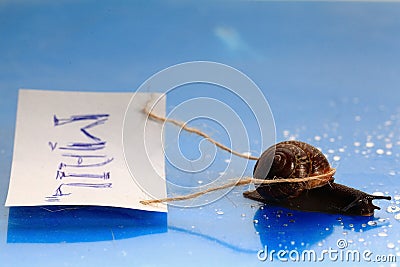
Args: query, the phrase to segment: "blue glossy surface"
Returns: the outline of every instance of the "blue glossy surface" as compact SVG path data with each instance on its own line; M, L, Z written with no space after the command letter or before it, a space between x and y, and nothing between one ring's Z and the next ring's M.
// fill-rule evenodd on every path
M8 225L7 239L7 243L62 243L89 242L124 239L149 234L163 233L167 231L167 213L151 212L127 209L106 207L58 206L43 206L41 207L14 207L10 208Z
M274 207L265 207L242 197L243 187L236 188L224 198L204 207L187 209L170 206L166 230L161 224L147 230L135 220L131 221L119 212L95 212L95 220L91 220L94 211L68 210L59 215L42 209L26 211L0 207L0 260L10 266L183 266L187 265L252 266L271 264L257 260L257 252L266 245L271 249L321 250L336 247L337 239L347 239L349 249L370 250L376 255L400 254L400 214L395 207L400 207L399 177L400 143L400 75L400 34L400 5L396 3L239 2L201 3L165 2L97 1L1 1L0 7L0 199L4 204L10 171L18 88L95 91L133 91L152 74L176 63L197 60L209 60L228 64L244 72L258 84L269 102L276 121L277 141L293 138L309 142L321 148L337 171L336 181L371 193L380 192L397 198L389 202L377 201L382 210L376 212L375 218L365 218L296 212ZM184 100L200 96L211 96L226 102L232 100L225 92L207 88L201 90L175 91L168 96L168 111ZM187 158L200 157L197 145L201 138L184 133L180 145ZM213 122L198 120L191 123L224 142L228 140L222 128ZM218 150L216 160L202 177L205 182L225 168L228 155ZM167 165L167 179L186 179L197 186L198 180ZM78 217L83 227L75 230L63 225L57 234L54 227L62 223L78 225ZM257 128L252 122L246 125L250 133ZM250 161L245 174L250 175L254 163ZM212 151L212 146L202 144L203 151ZM27 231L21 231L17 223L26 225ZM251 146L257 147L257 140L251 137ZM324 264L333 265L338 263L325 259ZM71 213L74 219L64 218Z

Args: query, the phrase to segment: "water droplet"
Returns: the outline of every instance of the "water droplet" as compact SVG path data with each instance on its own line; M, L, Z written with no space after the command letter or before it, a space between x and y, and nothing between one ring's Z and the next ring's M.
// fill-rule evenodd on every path
M343 148L339 148L339 152L341 152L341 153L345 152L345 149Z
M391 249L395 248L395 244L391 242L390 241L387 245L387 248Z
M393 145L392 143L388 143L384 146L388 149L390 149L394 146Z
M358 241L360 242L364 242L366 240L363 238L359 238Z
M222 215L225 213L221 210L217 210L216 213L218 215Z
M362 144L361 143L356 141L355 143L354 141L354 146L358 147Z
M388 155L388 156L392 155L392 152L390 151L386 151L386 155Z
M259 221L256 219L254 219L253 222L254 224L258 224Z
M254 233L257 235L259 235L259 232L257 231Z
M326 227L325 230L328 231L331 229L328 227Z
M286 227L288 226L288 224L284 224L281 226Z
M342 221L342 219L343 218L339 217L338 216L337 221Z
M394 216L394 217L396 220L400 220L400 213L399 213Z
M318 245L320 247L324 246L323 245L323 243L322 242L318 242L317 246Z
M355 226L353 224L349 224L350 229L351 228Z
M400 200L400 195L395 195L394 198L394 200L397 200L395 201Z
M289 130L284 130L283 132L283 136L286 137L288 137L290 133Z
M335 152L333 149L328 149L328 151L327 152L331 154Z
M386 222L386 219L382 218L379 218L378 221L379 222L384 223L382 222Z
M241 216L242 217L246 217L246 214L242 213Z
M295 241L291 241L290 243L291 245L295 245Z
M341 158L341 157L336 155L336 156L333 157L334 162L335 161L339 161Z
M378 236L382 237L386 237L389 235L385 232L380 232L379 231Z
M366 145L367 148L371 148L374 147L374 143L372 142L367 142Z
M335 143L335 139L333 138L329 138L329 141L333 143L334 141Z
M321 140L321 136L318 136L318 135L314 137L315 142L316 141L320 141Z
M362 227L366 227L368 225L366 224L361 224Z
M396 172L392 170L390 172L389 170L389 175L394 176L396 175Z
M200 180L196 182L199 184L203 184L203 182L204 181Z
M295 221L296 220L292 219L288 221L291 223L294 223Z
M355 116L354 120L356 121L360 121L361 120L361 116L357 116L359 115Z
M390 126L392 123L392 121L388 120L389 121L385 121L384 126Z
M377 224L377 222L375 221L369 221L366 223L370 226L376 226Z
M400 207L392 205L391 205L387 207L386 211L389 213L396 213L400 211Z
M376 152L378 155L381 155L385 153L386 152L382 149L377 149Z
M224 162L226 163L230 163L231 161L231 159L225 159Z

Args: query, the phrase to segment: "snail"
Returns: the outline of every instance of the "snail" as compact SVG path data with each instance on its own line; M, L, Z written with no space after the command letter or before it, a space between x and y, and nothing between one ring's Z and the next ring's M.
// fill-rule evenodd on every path
M375 209L381 209L371 202L375 199L383 199L390 200L391 196L375 196L350 187L345 186L334 182L334 177L335 169L332 168L323 153L316 148L306 143L298 141L284 141L272 146L265 151L257 161L253 173L253 177L257 179L280 179L284 178L301 179L305 181L299 182L287 182L271 184L261 184L253 191L247 191L243 193L245 197L265 203L273 204L297 210L308 211L332 213L347 215L373 216ZM302 178L314 177L317 179L302 179Z

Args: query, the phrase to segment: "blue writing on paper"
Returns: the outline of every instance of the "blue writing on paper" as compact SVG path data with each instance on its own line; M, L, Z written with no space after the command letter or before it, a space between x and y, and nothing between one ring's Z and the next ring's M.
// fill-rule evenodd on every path
M53 118L54 124L54 126L61 126L67 124L85 120L93 120L95 121L85 126L80 129L85 135L91 139L96 141L100 141L101 139L89 133L87 130L101 124L105 123L109 116L109 114L96 114L92 115L75 115L71 116L68 118L63 118L59 119L55 114Z
M102 189L107 188L111 188L112 184L113 183L63 183L59 185L59 186L51 197L47 197L47 199L53 199L50 201L56 201L54 200L58 198L56 197L72 195L70 194L72 193L64 193L63 190L64 187L74 187Z
M59 149L66 150L87 150L85 151L92 150L100 150L105 148L106 142L88 143L83 143L77 142L79 143L72 143L68 144L65 146L59 147Z
M83 114L81 115L73 115L65 118L61 118L56 115L53 116L53 127L62 127L65 125L76 125L76 130L81 131L81 136L87 139L85 142L72 140L65 144L58 144L58 142L51 141L47 142L53 154L60 150L68 153L63 153L56 155L62 157L55 171L55 180L60 182L51 195L45 197L45 201L50 202L55 202L60 203L65 198L73 194L74 188L104 190L112 187L111 174L107 166L114 160L113 156L107 155L106 150L107 142L99 136L92 134L90 130L100 125L105 125L111 115L107 114ZM109 181L107 183L101 182L105 180ZM86 122L82 127L82 122ZM67 129L71 132L71 127ZM75 129L72 126L72 131Z
M109 158L104 161L96 163L86 164L82 164L83 160L80 156L78 159L78 164L72 164L60 163L59 168L60 171L62 168L75 167L81 167L79 168L86 167L97 167L106 165L112 161L113 161L114 158Z
M48 143L52 151L56 148L57 144L57 142L54 143L49 141Z

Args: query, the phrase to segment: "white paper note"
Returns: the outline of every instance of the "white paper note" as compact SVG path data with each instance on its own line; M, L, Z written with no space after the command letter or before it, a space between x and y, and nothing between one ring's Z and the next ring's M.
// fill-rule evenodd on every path
M98 93L28 90L20 90L19 95L12 168L6 206L76 205L91 205L108 206L166 212L166 205L144 206L138 201L155 197L166 197L164 158L162 147L162 124L147 119L147 115L142 112L143 107L151 101L158 100L154 110L159 114L165 114L165 98L161 94L149 93ZM129 147L123 147L123 125L125 113L130 100L134 94L135 98L134 104L142 106L131 110L129 120L134 120L136 127L128 131ZM124 157L124 149L130 152L132 164L141 168L140 177L150 183L154 183L154 187L146 188L146 193L129 170ZM143 153L143 140L150 144ZM158 164L148 164L149 160Z

